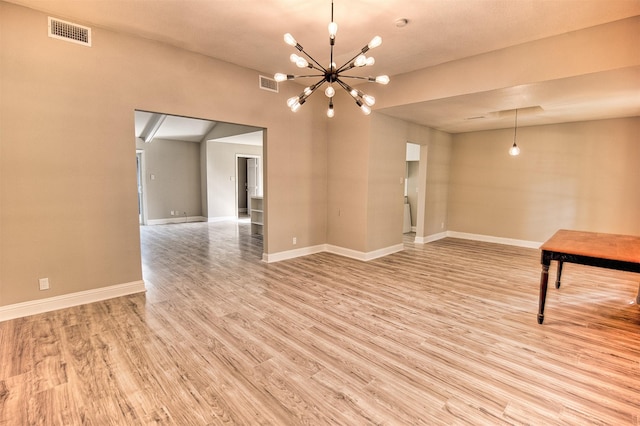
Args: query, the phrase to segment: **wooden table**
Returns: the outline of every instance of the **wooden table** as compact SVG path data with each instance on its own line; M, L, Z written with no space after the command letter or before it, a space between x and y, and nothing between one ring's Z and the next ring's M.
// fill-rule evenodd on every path
M557 277L555 286L559 289L563 263L566 262L640 273L640 237L623 235L565 230L559 230L539 248L542 250L541 257L542 270L540 282L539 310L537 317L538 323L542 325L544 318L544 310L547 288L549 267L552 260L558 261ZM640 305L640 286L635 302Z

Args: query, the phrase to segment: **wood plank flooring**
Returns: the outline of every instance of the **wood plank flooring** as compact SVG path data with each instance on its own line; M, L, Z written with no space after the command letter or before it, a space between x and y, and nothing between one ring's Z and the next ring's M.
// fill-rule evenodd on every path
M261 240L249 235L248 223L191 223L142 227L143 272L149 290L145 293L0 323L0 425L134 425L145 424L348 425L555 424L640 425L640 309L633 302L640 279L636 274L565 264L562 289L549 288L543 326L536 321L540 267L538 250L453 239L416 246L407 238L403 252L365 263L326 253L270 264L261 261Z

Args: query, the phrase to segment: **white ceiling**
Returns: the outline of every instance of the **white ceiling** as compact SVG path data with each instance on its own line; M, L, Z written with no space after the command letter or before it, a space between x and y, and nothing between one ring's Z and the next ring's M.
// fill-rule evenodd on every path
M205 136L215 127L216 123L211 121L163 114L140 111L135 111L135 136L142 139L146 142L150 142L154 139L176 140L192 142L202 142Z
M373 52L377 63L367 71L390 76L531 41L629 17L640 15L640 0L334 0L334 17L339 26L335 49L337 64L347 61L376 34L382 36L384 44ZM331 1L325 0L6 0L48 13L56 17L85 25L105 28L160 41L269 74L277 72L291 72L288 57L294 50L283 42L282 35L289 31L307 51L322 61L328 54L327 24L330 19ZM502 110L514 94L526 89L545 112L528 118L523 114L523 125L585 120L640 115L640 69L628 69L521 87L516 87L385 109L384 113L450 132L459 132L509 127L513 121L491 113ZM409 19L409 25L399 29L394 22L399 18Z
M208 141L246 145L263 146L263 133L262 129L245 126L200 119L143 111L135 111L135 137L149 143L156 139L192 142L198 143ZM231 136L215 137L214 129L221 124L225 126L224 134L232 134Z

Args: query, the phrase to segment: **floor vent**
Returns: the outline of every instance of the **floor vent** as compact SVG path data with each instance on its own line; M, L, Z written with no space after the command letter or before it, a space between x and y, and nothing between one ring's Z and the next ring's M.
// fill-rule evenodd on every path
M49 37L67 41L91 47L91 29L83 26L60 20L55 18L49 17L48 20L48 32Z
M271 78L264 76L260 75L259 78L259 86L261 89L270 91L278 93L278 82Z

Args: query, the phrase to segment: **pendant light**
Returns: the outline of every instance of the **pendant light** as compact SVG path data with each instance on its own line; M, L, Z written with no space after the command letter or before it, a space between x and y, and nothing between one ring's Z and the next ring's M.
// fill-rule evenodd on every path
M517 125L518 109L516 109L515 112L515 116L514 135L513 144L509 150L509 154L512 156L518 156L520 153L520 148L517 146L516 141Z

